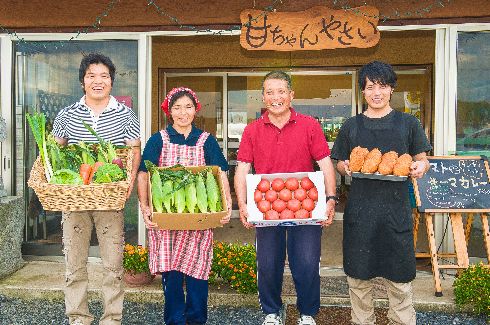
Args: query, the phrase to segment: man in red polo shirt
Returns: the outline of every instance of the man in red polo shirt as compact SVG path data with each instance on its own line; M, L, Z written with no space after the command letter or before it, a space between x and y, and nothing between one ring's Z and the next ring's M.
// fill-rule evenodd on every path
M252 166L257 174L304 172L314 171L313 161L316 161L324 175L327 199L326 221L321 224L328 227L333 221L336 198L336 179L328 145L320 125L314 118L297 113L291 106L291 102L294 97L294 92L291 88L291 77L282 71L273 71L265 76L263 84L263 101L267 110L262 116L245 128L240 145L237 158L238 162L234 179L241 220L246 228L253 227L247 220L248 215L246 207L246 177ZM301 315L298 324L316 324L313 318L318 312L320 304L320 288L319 265L320 260L322 227L318 224L286 227L264 227L256 229L256 241L259 300L266 317L262 325L282 324L280 313L282 306L281 294L286 252L297 293L297 306Z

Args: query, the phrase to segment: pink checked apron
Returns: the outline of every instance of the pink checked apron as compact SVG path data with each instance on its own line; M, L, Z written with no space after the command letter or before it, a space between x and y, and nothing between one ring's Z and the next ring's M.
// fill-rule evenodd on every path
M213 254L212 243L213 245L213 229L201 230L165 230L148 229L149 249L149 264L151 273L165 272L175 270L196 278L207 280L210 272ZM162 130L161 133L163 144L159 162L159 166L172 166L176 164L180 164L186 166L200 166L205 165L204 150L204 144L210 133L203 132L200 136L195 146L179 145L170 143L170 139L166 130Z

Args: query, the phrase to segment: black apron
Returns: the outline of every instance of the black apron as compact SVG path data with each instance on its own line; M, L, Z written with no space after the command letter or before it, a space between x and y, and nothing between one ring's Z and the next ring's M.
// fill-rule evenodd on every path
M413 226L408 189L408 180L401 182L353 178L344 215L343 228L343 256L344 270L347 275L354 278L366 280L376 277L382 277L395 282L409 282L415 278L416 265L413 241ZM370 149L377 148L383 153L390 151L395 151L400 155L408 152L407 139L404 139L402 116L400 112L394 111L394 119L393 128L389 129L375 130L365 128L362 114L357 115L356 119L357 129L356 143L352 147L360 146Z

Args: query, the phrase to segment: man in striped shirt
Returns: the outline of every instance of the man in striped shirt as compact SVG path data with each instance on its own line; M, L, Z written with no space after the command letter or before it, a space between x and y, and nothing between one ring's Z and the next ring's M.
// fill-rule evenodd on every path
M122 265L124 238L124 222L123 211L82 211L80 212L64 212L62 217L64 250L66 265L65 305L70 324L89 324L95 319L89 312L87 301L88 276L86 267L92 229L95 224L104 271L102 288L104 311L99 324L121 324L124 292L122 284L123 269ZM90 125L105 141L109 141L116 145L127 145L133 147L133 170L130 187L127 194L129 198L140 162L140 129L136 114L128 107L118 102L110 95L115 77L115 66L108 57L98 54L89 54L82 59L79 71L79 79L85 94L78 102L61 110L54 121L53 132L57 142L62 145L73 144L82 141L89 143L97 142L96 138L84 127L82 121Z

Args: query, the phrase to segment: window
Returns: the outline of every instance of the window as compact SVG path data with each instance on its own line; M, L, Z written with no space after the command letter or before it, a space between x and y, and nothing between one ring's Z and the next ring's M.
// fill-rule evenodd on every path
M16 175L16 195L24 195L26 202L26 242L34 244L44 243L53 244L57 248L49 254L61 254L61 212L44 212L35 194L26 184L29 172L38 154L32 134L25 120L25 113L42 112L47 116L47 130L51 131L53 120L60 109L77 101L83 96L83 91L79 81L79 65L84 53L98 52L110 57L116 66L116 74L111 94L137 111L138 103L138 66L138 46L137 41L122 41L76 41L65 43L63 47L54 48L54 42L18 42L14 44L15 60L15 133L16 161L14 175ZM137 242L138 217L138 208L137 197L135 192L126 205L125 212L125 237L128 242ZM96 242L94 234L92 244ZM30 249L28 244L25 249Z
M457 44L457 102L456 125L456 146L457 154L462 155L488 155L490 151L490 62L488 58L490 55L490 32L459 32Z

